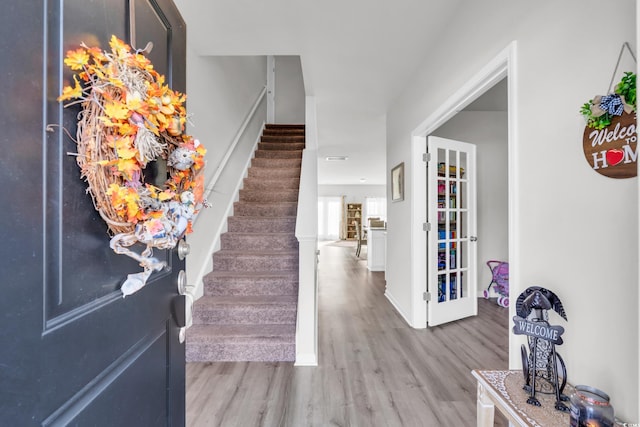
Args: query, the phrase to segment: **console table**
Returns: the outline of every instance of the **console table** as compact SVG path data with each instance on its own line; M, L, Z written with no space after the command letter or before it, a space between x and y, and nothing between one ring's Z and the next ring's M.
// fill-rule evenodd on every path
M477 427L494 427L494 408L498 408L503 415L515 426L532 427L569 427L569 414L555 410L555 395L537 393L536 396L541 404L540 408L526 403L528 393L523 390L524 378L521 370L502 371L490 370L475 370L471 373L477 380ZM567 384L564 391L565 395L570 396L573 392L573 388Z

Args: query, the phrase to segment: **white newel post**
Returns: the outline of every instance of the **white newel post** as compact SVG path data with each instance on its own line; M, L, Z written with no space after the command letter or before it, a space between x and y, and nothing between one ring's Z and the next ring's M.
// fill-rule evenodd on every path
M267 121L265 121L269 124L275 123L275 56L267 56Z
M303 153L296 227L296 237L299 243L299 280L298 313L296 336L296 366L318 366L318 309L317 304L318 298L317 263L317 167L317 137L315 121L315 98L306 96L306 147Z

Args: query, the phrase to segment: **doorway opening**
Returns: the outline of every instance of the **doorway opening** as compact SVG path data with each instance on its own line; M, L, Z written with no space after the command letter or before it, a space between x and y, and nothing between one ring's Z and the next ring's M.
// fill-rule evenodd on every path
M454 206L457 200L460 209L452 209L443 222L438 218L438 233L445 234L440 230L446 227L455 238L449 239L449 233L440 237L437 250L428 246L428 259L427 270L430 295L438 294L438 302L430 305L432 309L428 313L428 325L436 325L435 319L456 319L477 314L477 297L487 296L500 302L500 306L508 306L508 286L489 286L493 279L491 267L497 262L508 263L508 111L508 81L506 77L430 134L428 139L429 151L434 156L431 141L462 141L473 145L475 153L472 173L461 172L463 185L461 189L474 194L465 194L460 191L450 197ZM445 280L439 280L437 291L432 289L436 274L439 279L448 278L447 272L460 270L462 266L464 271L457 271L462 277L458 286L461 292L465 283L474 287L466 293L472 301L468 302L466 311L456 312L455 307L459 300L446 309L448 299L442 297L441 287L449 290L457 284L439 286ZM439 264L435 272L433 257L443 255L442 246L453 246L449 253L457 255L458 260L467 261L458 265ZM427 194L430 202L434 194L430 190L431 178L429 178ZM435 311L442 309L447 312L435 317ZM439 209L439 217L450 209ZM435 222L434 215L428 215L429 222ZM449 180L448 173L438 181ZM458 220L450 223L448 216ZM430 238L438 237L431 233ZM445 297L452 292L445 292Z
M341 221L342 213L342 197L338 196L333 197L323 196L318 197L318 240L338 240L340 236Z
M489 116L502 116L498 124L492 123L493 131L502 133L501 142L493 141L477 145L488 153L479 162L478 168L501 168L495 176L479 176L479 182L489 194L483 198L483 210L491 209L491 204L495 203L500 216L496 221L485 218L488 224L479 224L478 241L484 240L488 247L479 247L478 269L478 286L486 288L490 280L490 271L483 260L492 253L510 263L510 289L519 289L514 284L517 261L514 242L516 240L513 211L517 205L516 196L512 190L517 179L517 172L511 166L514 162L517 144L515 138L516 75L514 62L517 43L513 42L474 76L432 114L413 132L412 151L412 226L416 231L412 240L412 327L427 328L427 304L425 300L427 277L426 265L427 255L427 233L423 231L427 222L426 203L426 164L423 159L427 144L427 137L433 135L453 137L455 132L467 132L469 142L474 142L474 133L468 126L473 121L489 120ZM496 107L495 101L506 97L506 106ZM498 200L492 198L491 183L499 194ZM466 128L459 127L464 121ZM491 138L486 134L484 140Z

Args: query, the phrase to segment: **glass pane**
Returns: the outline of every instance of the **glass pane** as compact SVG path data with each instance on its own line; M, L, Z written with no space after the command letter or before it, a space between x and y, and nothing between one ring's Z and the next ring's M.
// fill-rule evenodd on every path
M449 245L449 268L452 269L456 269L458 264L457 256L458 257L457 251L456 242L450 242Z
M465 152L460 152L459 175L460 180L465 178L465 173L467 169L467 153Z
M446 150L445 150L441 148L437 150L437 159L436 159L438 166L438 176L445 176Z
M452 228L454 228L456 223L457 223L457 212L453 211L450 211L448 217L451 227Z
M455 239L460 237L461 236L459 232L459 226L458 222L452 221L450 224L450 229L448 230L454 233L451 236L451 238Z
M443 249L438 251L438 270L441 271L446 269L447 263L446 255L446 251L447 250ZM444 243L441 245L445 245Z
M468 281L466 277L464 272L460 272L459 276L460 278L460 296L461 298L468 297L469 293L468 286Z
M458 286L457 273L450 273L449 276L449 298L450 300L454 300L458 298Z
M438 267L437 265L438 270L443 270L447 268L446 251L447 246L446 239L446 229L443 224L441 227L439 224L438 235Z
M468 256L469 252L468 248L469 242L468 240L464 240L458 243L458 268L463 269L468 269L469 263Z
M466 212L460 212L458 213L460 220L456 225L457 225L456 231L457 229L458 235L461 238L469 237L468 234L468 224L467 226L468 213Z
M445 215L446 215L444 210L447 206L446 185L444 180L438 180L438 198L437 202L438 214L438 224L445 224Z
M469 208L468 207L469 199L469 183L466 181L461 181L459 185L460 186L459 190L460 196L460 208L465 209Z
M448 152L449 156L449 176L453 178L457 177L456 176L456 170L458 165L457 156L457 151L452 150Z
M438 303L445 302L446 300L446 276L442 274L441 274L439 275L438 276Z
M438 195L444 197L446 194L446 187L445 180L441 179L438 179Z

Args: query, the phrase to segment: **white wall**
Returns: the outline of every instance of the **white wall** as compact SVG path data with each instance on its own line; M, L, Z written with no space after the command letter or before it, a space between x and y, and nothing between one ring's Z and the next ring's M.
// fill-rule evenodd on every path
M275 123L288 124L305 124L305 92L300 56L275 56Z
M187 58L187 101L188 113L191 117L191 122L188 126L188 132L200 140L207 149L206 183L211 178L249 110L266 82L266 56L200 56L188 47Z
M475 144L477 153L477 220L478 287L480 291L486 289L492 278L491 271L485 263L489 260L508 261L508 195L507 190L508 184L507 153L507 112L471 111L462 111L435 131L433 135Z
M631 0L614 0L604 3L594 0L515 2L511 0L485 0L481 2L466 2L425 58L425 62L391 106L387 115L387 167L405 161L406 184L405 197L411 194L411 132L472 76L488 63L513 40L517 41L515 118L515 136L512 193L516 195L512 206L515 247L510 249L512 295L517 295L528 286L539 285L553 289L563 302L569 322L552 315L551 321L565 326L564 344L558 349L567 363L569 382L589 384L608 392L619 417L630 422L640 422L638 383L638 178L620 180L603 177L589 169L582 152L583 121L578 112L581 104L606 90L622 43L635 40L635 2ZM399 309L407 314L411 311L411 266L410 245L411 199L389 205L387 287ZM513 338L510 345L510 366L518 367L520 339ZM608 17L614 21L605 32L588 31L607 21Z
M197 287L196 296L201 294L201 275L211 268L211 249L216 231L221 224L226 230L226 217L227 209L235 196L235 189L244 175L245 167L266 118L266 102L258 109L256 118L252 121L229 162L229 166L212 188L211 180L246 117L266 83L266 57L201 57L189 48L187 58L187 88L188 98L187 107L193 123L188 125L188 132L202 142L207 149L205 175L205 182L208 189L213 191L208 198L214 206L202 210L194 225L194 232L186 238L191 247L191 252L187 259L187 276L188 284Z
M318 196L346 196L346 203L364 203L366 197L386 197L386 185L318 185Z

